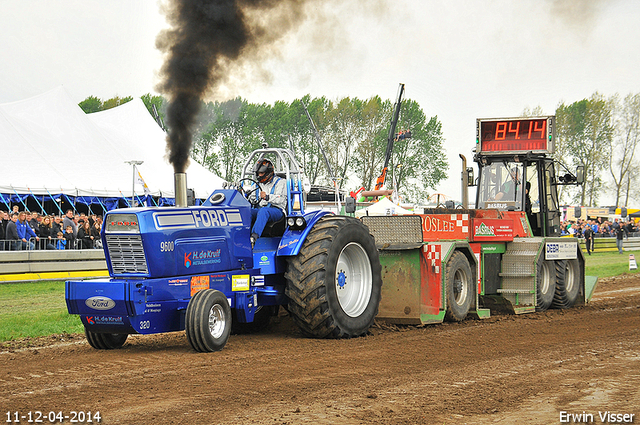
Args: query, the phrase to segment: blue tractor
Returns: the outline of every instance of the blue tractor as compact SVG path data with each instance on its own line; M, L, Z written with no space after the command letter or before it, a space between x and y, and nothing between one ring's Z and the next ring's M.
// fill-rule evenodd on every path
M305 335L320 338L356 337L366 334L377 314L381 296L381 265L373 236L362 222L354 218L335 215L328 211L305 211L304 173L290 150L265 147L253 152L246 162L239 182L227 184L223 189L214 191L201 206L178 205L174 207L150 207L113 210L106 214L101 235L110 278L66 282L65 296L69 313L80 315L88 342L96 349L112 349L122 347L129 334L151 334L185 330L190 345L198 352L211 352L223 349L232 332L249 332L265 328L280 306L284 306ZM252 198L251 193L256 188L254 164L266 158L274 164L276 175L286 180L288 203L285 217L278 222L270 223L252 248L250 239ZM176 185L176 200L181 199L186 191L186 179L175 179L185 181L184 189Z

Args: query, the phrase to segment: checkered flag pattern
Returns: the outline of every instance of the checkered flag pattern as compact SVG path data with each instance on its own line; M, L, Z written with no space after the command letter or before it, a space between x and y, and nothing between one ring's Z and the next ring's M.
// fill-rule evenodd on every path
M427 259L435 274L440 274L441 270L441 245L437 244L431 244L424 247L427 254Z
M464 233L468 233L469 231L469 215L467 214L452 214L450 219L456 223L456 227L461 228L462 232Z

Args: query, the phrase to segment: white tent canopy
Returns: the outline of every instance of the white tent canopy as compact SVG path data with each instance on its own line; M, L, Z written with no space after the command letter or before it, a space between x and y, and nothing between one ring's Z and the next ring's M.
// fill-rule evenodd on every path
M354 215L358 218L365 216L381 216L400 215L413 214L412 212L401 207L395 204L387 198L383 197L377 202L365 208L356 211Z
M138 170L153 196L174 198L173 168L165 158L166 136L148 112L143 102L139 98L118 107L92 114L86 114L71 99L63 87L59 87L39 96L16 102L0 104L0 144L3 154L3 165L0 169L0 193L11 195L15 194L85 196L125 198L132 198L133 167L125 161L143 161ZM221 187L222 179L192 160L187 170L187 186L194 189L197 198L205 198L215 189ZM144 195L142 184L136 184L135 191L138 196Z

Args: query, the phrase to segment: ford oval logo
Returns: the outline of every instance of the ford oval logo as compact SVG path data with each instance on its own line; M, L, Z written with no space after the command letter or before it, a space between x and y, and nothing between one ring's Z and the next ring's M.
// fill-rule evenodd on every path
M95 297L88 298L85 302L86 306L92 309L97 310L109 310L115 307L115 301L107 297L101 296L93 296Z

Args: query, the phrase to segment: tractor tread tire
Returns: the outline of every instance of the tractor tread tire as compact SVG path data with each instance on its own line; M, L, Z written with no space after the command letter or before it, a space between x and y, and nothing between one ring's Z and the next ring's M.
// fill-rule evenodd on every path
M378 312L378 308L381 296L381 267L374 239L365 225L359 220L351 217L330 215L323 217L316 223L309 233L298 255L289 259L285 277L287 282L286 293L289 300L287 309L304 335L319 338L345 338L361 336L366 334ZM369 301L364 311L357 317L350 317L343 310L336 295L335 270L339 255L345 246L352 242L356 242L364 249L368 256L372 275L372 286Z
M452 322L457 321L463 321L466 317L471 307L475 295L473 274L467 258L461 251L455 251L447 263L446 268L446 299L447 303L445 319ZM459 270L463 273L467 280L462 289L466 291L466 295L462 303L457 303L454 291L454 284L455 274Z
M560 260L555 262L557 279L556 282L556 288L554 297L552 307L558 309L564 309L571 308L576 302L578 298L580 290L579 279L578 260ZM572 282L567 282L567 280L572 278L574 280L570 286L570 290L567 290L567 284ZM568 267L572 267L572 273L567 273Z
M97 333L89 330L85 326L85 335L91 347L98 349L105 350L121 348L124 344L128 338L128 334Z
M211 352L221 350L225 345L229 337L231 331L232 315L226 296L221 292L213 289L206 289L198 292L192 297L187 307L185 319L185 328L187 339L194 350L200 352ZM225 327L221 336L217 338L211 335L209 328L209 311L216 305L220 305L224 314Z
M551 307L555 298L558 277L557 266L554 261L547 261L542 258L539 260L536 277L536 312L542 312ZM546 262L549 275L548 277L549 281L549 285L546 291L542 293L542 282L543 266Z

